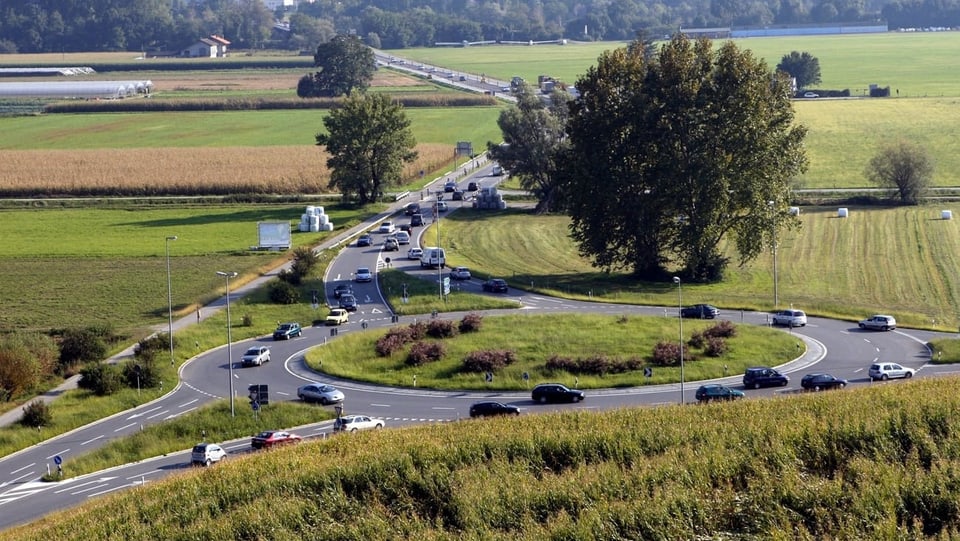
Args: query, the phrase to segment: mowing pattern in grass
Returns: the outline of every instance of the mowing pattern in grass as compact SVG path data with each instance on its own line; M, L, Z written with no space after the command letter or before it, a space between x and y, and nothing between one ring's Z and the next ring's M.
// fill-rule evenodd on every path
M231 460L225 464L90 502L82 507L0 533L0 538L21 541L60 539L181 539L186 537L211 540L256 539L669 539L912 539L955 536L960 529L958 476L960 442L954 420L960 417L960 397L953 377L770 400L746 400L735 403L536 415L362 433Z
M793 306L813 314L857 320L874 313L893 313L901 325L956 330L960 322L955 308L960 300L960 284L952 278L960 264L960 232L955 221L939 219L942 206L930 205L904 208L849 208L849 218L837 218L837 208L804 208L801 215L802 229L782 234L778 252L779 296L781 307ZM596 300L674 306L678 300L673 284L637 282L624 273L602 274L578 256L568 235L568 218L561 216L535 216L521 209L496 212L464 209L447 217L442 224L442 235L452 240L446 251L448 266L468 265L476 275L504 276L512 285ZM746 268L730 267L722 284L686 284L682 287L685 304L710 303L729 309L771 309L773 304L772 259L768 252Z
M602 356L623 361L633 358L650 359L656 342L677 340L677 322L675 317L619 317L603 315L522 315L484 316L480 331L440 340L446 352L442 360L413 367L405 363L410 345L388 357L377 357L374 343L387 332L381 330L352 334L314 349L307 353L307 362L311 367L339 377L400 386L410 385L415 374L418 387L449 389L523 390L543 381L558 381L574 386L574 374L546 369L546 360L555 355L576 359L596 358ZM685 378L689 381L712 379L743 372L746 367L756 365L779 365L796 356L798 340L786 332L763 327L738 325L736 337L727 339L729 351L721 357L708 358L701 349L690 348L685 364ZM580 388L624 387L679 382L679 366L666 368L655 367L653 378L644 378L642 370L617 374L596 375L578 374ZM510 350L516 353L516 362L495 373L493 383L484 383L484 374L460 371L467 354L484 350ZM712 326L716 322L690 321L684 328L685 338ZM526 372L530 377L529 383L521 376Z

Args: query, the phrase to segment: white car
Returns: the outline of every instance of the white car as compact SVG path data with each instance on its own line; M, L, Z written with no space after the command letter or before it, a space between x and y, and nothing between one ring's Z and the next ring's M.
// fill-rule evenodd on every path
M379 233L390 234L394 233L396 228L393 223L389 221L385 221L380 224L378 231Z
M410 236L408 232L404 231L398 231L395 235L396 240L399 245L405 245L410 243Z
M355 276L355 282L372 282L373 278L370 269L366 267L361 267L356 270Z
M217 444L201 443L194 446L191 455L191 464L208 466L212 464L220 461L226 458L227 452Z
M462 267L456 267L452 270L450 274L450 278L456 280L471 280L471 274L468 268L460 266Z
M863 329L888 331L896 328L896 321L893 316L885 315L875 315L859 322L859 328Z
M819 95L813 92L805 92L803 95L804 98L817 98L820 96Z
M807 317L804 311L791 309L789 310L783 310L778 312L773 315L772 320L772 325L781 325L791 327L801 327L807 325Z
M306 385L299 387L297 391L297 395L299 399L305 402L314 401L325 405L342 402L344 399L344 393L329 384L315 383L311 383Z
M385 423L382 419L374 418L362 415L349 415L337 418L332 429L336 432L355 432L360 430L379 429L383 428Z
M904 367L899 364L890 362L878 362L872 364L869 369L868 374L872 381L879 380L885 380L895 378L902 378L909 379L914 375L915 370L910 368Z
M264 363L270 361L270 351L268 347L264 346L255 346L250 348L242 355L241 364L244 366L260 366Z
M421 248L416 247L409 249L407 255L409 260L417 260L421 257L423 252Z

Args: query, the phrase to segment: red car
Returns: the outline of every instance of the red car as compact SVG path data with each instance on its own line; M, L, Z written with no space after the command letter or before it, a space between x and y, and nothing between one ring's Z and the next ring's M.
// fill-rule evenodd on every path
M301 441L302 437L296 434L285 431L263 431L252 438L251 444L254 449L269 448L276 446L288 444L297 443Z

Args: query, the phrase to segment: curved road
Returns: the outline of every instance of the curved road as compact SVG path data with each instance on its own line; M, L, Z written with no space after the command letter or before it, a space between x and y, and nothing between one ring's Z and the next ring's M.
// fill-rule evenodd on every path
M251 415L247 398L248 384L269 384L271 400L296 400L296 388L308 381L329 381L345 392L344 411L384 418L389 426L417 423L455 421L466 417L470 403L487 397L517 405L526 413L560 409L600 409L681 402L681 384L589 391L584 403L565 405L541 405L533 403L526 392L441 392L412 388L393 388L339 380L315 374L303 364L303 352L332 338L330 327L306 327L301 338L275 342L269 336L235 343L200 354L181 367L181 384L158 400L110 417L0 459L0 528L10 527L111 492L140 485L188 467L189 450L56 483L38 482L39 477L54 468L53 457L61 456L68 474L70 458L90 451L118 437L129 435L146 425L173 418L228 395L231 382L227 350L234 361L232 381L237 415ZM954 372L952 367L927 365L930 355L925 343L933 337L947 335L922 331L866 332L851 323L811 317L807 327L788 330L807 346L804 354L780 368L793 376L788 387L747 391L750 397L799 392L800 375L817 369L848 379L852 385L882 385L896 382L871 383L865 371L874 360L895 361L920 370L919 378ZM330 266L325 280L327 301L334 306L333 289L340 282L350 280L359 265L379 270L390 256L393 267L418 275L439 272L420 269L419 262L406 260L406 246L388 255L380 251L384 235L374 234L374 246L363 248L348 246ZM570 301L512 290L510 296L518 300L521 314L534 315L558 311L569 311L675 317L676 309ZM363 323L374 329L394 325L392 313L383 300L374 282L352 285L360 306L348 323L338 328L338 334L360 331ZM237 360L248 346L261 343L271 347L272 361L260 367L242 368ZM722 314L722 318L749 324L766 325L766 313L735 312ZM330 432L330 421L295 429L305 437L326 437ZM488 186L498 179L487 175L489 167L481 167L460 183L472 180ZM249 452L249 438L223 443L230 453ZM683 384L682 401L691 402L698 383ZM479 280L460 282L459 287L480 293ZM740 387L740 373L717 381ZM411 316L398 318L400 324L415 320ZM416 245L419 231L415 230L411 246ZM515 314L517 310L494 311ZM444 314L455 319L461 314ZM451 212L459 202L451 202Z

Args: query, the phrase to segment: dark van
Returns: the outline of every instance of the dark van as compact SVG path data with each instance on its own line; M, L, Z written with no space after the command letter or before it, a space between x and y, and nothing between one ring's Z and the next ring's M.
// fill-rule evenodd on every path
M423 217L421 213L416 213L411 215L410 227L414 227L423 226Z

